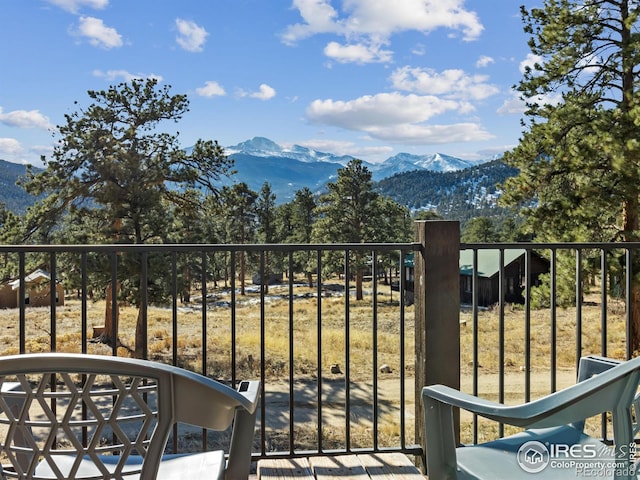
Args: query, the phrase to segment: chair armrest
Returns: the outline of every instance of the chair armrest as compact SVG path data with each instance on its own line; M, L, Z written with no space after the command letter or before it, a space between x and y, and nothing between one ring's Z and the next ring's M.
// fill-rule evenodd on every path
M637 375L640 368L640 358L619 364L614 361L606 361L598 357L593 357L585 363L591 363L592 370L602 372L565 389L528 403L513 406L505 405L464 393L443 385L435 385L424 387L422 393L423 400L430 398L446 405L462 408L468 411L499 422L525 428L540 428L561 425L579 421L606 411L612 411L618 404L627 384L631 381L629 375Z
M581 358L579 364L577 381L581 382L593 376L601 373L622 363L621 361L601 356L590 355Z
M227 466L225 473L225 480L245 480L249 477L251 462L251 457L258 405L260 397L260 381L241 381L237 389L237 391L250 401L249 405L236 410L233 426Z
M241 381L238 386L237 391L243 396L249 400L250 405L245 407L249 413L253 413L257 407L259 402L260 394L260 381Z

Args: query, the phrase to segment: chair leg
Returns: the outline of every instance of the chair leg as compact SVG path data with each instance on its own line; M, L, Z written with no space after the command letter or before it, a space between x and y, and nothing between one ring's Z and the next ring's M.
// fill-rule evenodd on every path
M232 432L231 442L227 466L225 473L225 480L246 480L250 474L252 444L251 440L254 434L257 410L252 414L242 410L238 410L235 415Z
M630 407L625 406L617 409L613 413L612 420L614 435L615 461L615 468L616 472L615 479L618 480L637 479L636 475L633 471L634 467L635 447L632 430L632 413Z
M442 403L427 396L423 396L424 424L424 433L427 462L427 474L432 478L447 480L454 480L457 478L456 469L457 462L455 449L456 445L453 417L453 407Z

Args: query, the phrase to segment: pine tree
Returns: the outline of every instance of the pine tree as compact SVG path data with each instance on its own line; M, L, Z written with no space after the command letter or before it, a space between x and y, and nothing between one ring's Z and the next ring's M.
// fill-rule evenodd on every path
M528 105L526 130L517 147L506 155L505 161L521 170L518 175L505 183L504 202L527 207L528 227L540 240L589 241L637 241L639 237L640 155L640 114L637 88L640 58L640 38L637 33L640 10L638 2L627 0L545 0L542 8L522 9L525 31L531 35L529 45L537 61L527 69L517 88ZM640 259L635 255L633 266L631 315L632 347L635 351L640 345Z
M235 184L231 187L223 187L222 196L224 207L224 212L227 222L227 241L240 244L251 243L255 238L255 230L257 222L256 205L257 193L249 188L245 182ZM244 251L240 251L240 270L239 274L240 288L241 295L245 295L246 261L246 256Z
M379 205L376 201L379 195L373 189L372 174L359 158L349 162L345 167L338 170L338 176L336 181L327 183L328 193L320 197L317 212L319 217L314 226L314 236L321 241L352 243L360 243L372 241L376 238L377 219L380 215ZM353 253L353 261L349 263L355 274L356 299L360 301L363 297L362 285L365 265L367 260L362 251L356 249Z
M90 243L146 243L163 241L170 225L172 208L193 209L200 205L201 196L193 194L194 188L216 193L219 177L228 174L232 163L217 142L198 140L189 153L179 145L178 135L161 130L165 122L177 122L189 109L186 95L170 95L170 86L159 87L157 80L149 79L122 83L101 91L89 91L88 95L93 103L65 116L66 123L57 127L60 137L50 160L43 157L44 171L37 173L29 170L24 186L29 193L46 197L27 214L27 239L45 231L67 213L91 219L92 224L100 227L91 232ZM122 285L130 287L135 304L140 302L140 290L155 287L130 281L140 277L140 259L121 259ZM140 309L136 331L136 355L142 355L145 325ZM111 315L106 315L104 341L111 342L117 335L111 322Z

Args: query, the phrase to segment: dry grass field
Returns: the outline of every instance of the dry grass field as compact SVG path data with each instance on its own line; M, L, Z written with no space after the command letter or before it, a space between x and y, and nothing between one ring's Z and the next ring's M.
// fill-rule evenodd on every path
M268 390L275 399L280 394L287 395L291 354L296 388L313 392L318 373L318 359L320 355L324 389L322 402L327 404L327 419L334 419L322 426L326 449L344 440L344 416L331 416L331 404L339 410L343 400L333 388L344 384L343 377L329 371L331 365L338 364L344 373L346 365L345 338L349 334L349 372L352 384L370 388L373 379L374 335L371 294L361 302L350 298L348 323L344 295L322 297L320 309L314 290L298 286L292 307L293 317L290 326L290 304L286 298L287 288L271 287L263 309L255 292L244 297L238 296L233 326L228 292L211 290L216 303L208 306L205 323L200 305L180 306L177 317L178 364L219 379L231 379L232 347L235 343L236 378L258 378L263 358ZM413 376L414 336L413 307L405 307L405 339L400 338L400 315L397 292L391 293L388 286L378 285L376 357L378 365L389 365L392 372L379 375L379 392L385 406L379 426L381 445L396 445L400 436L400 422L396 407L399 400L399 379L402 369L407 379L408 427L407 440L413 441ZM525 312L520 306L507 306L504 325L505 371L505 401L512 404L524 401ZM481 396L498 400L499 318L496 309L478 313L478 389ZM531 311L531 398L537 398L550 392L551 336L549 310ZM575 383L576 349L576 308L557 309L557 389ZM148 313L148 354L151 359L171 362L173 341L172 312L170 308L150 307ZM55 350L63 352L81 352L80 301L69 299L56 311ZM26 352L50 351L53 340L49 308L26 309ZM599 296L587 297L582 310L582 354L600 354L601 322ZM609 357L624 358L625 349L624 304L612 299L608 305L607 350ZM472 392L473 356L473 316L464 310L461 314L461 380L464 391ZM0 355L18 353L18 310L0 310ZM314 409L313 400L305 397L303 391L296 407L302 421L296 431L296 444L301 447L313 445L317 434L317 418L304 416L304 408ZM353 398L355 420L350 424L353 446L364 445L371 441L371 428L366 401L362 400L363 413L358 410L359 399ZM127 356L133 347L137 310L132 307L121 307L119 323L120 355ZM104 325L105 301L88 303L88 337L93 327ZM287 448L288 434L274 428L269 442L272 449ZM479 440L496 438L497 425L481 422ZM101 343L88 343L88 353L110 354L111 347ZM462 415L463 441L471 441L471 417ZM399 355L401 340L405 349L405 366L401 365ZM206 345L207 365L202 365L202 345ZM289 332L292 327L293 351L289 352ZM264 332L264 358L260 333ZM359 390L354 388L353 395L357 397Z

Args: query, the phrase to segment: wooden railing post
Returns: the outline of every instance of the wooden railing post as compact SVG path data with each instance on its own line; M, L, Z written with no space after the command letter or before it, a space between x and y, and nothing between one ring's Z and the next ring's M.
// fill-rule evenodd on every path
M460 287L459 262L460 230L459 221L415 221L415 241L421 245L414 255L415 341L416 369L415 373L416 415L416 439L418 444L424 446L424 418L420 400L422 387L433 384L443 384L460 389ZM459 443L459 412L456 412L454 420L456 439Z

